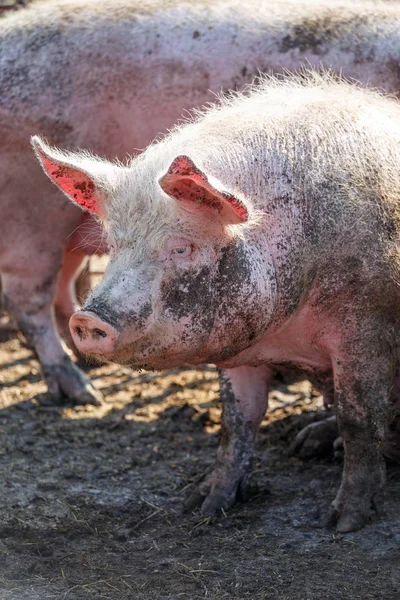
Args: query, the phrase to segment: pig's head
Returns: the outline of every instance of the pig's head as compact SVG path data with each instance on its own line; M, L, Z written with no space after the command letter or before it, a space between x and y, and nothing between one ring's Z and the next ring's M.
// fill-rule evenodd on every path
M206 173L188 156L175 154L161 161L152 149L134 160L129 167L111 163L80 153L64 153L48 146L38 138L33 138L33 145L47 175L80 207L91 212L103 221L110 247L110 259L103 280L93 291L82 309L71 316L70 327L77 347L84 353L102 360L111 360L138 368L156 369L203 362L222 363L254 343L271 323L276 306L276 288L273 261L255 218L255 212L247 199L226 189L217 179Z

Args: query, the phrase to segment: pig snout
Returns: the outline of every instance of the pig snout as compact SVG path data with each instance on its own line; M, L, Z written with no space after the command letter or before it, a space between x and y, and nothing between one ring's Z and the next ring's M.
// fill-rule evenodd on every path
M115 346L119 336L119 332L112 326L101 319L92 312L79 311L72 315L69 324L70 330L75 344L80 352L89 354L104 355L110 354L115 350Z

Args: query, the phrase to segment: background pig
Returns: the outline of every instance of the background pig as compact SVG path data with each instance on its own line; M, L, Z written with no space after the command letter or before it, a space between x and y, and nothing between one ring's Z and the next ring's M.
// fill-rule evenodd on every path
M212 98L211 92L243 87L259 71L278 71L298 68L306 59L310 65L329 65L349 76L396 94L399 88L398 69L400 50L400 10L396 5L319 3L238 1L192 2L133 1L61 0L57 2L43 0L2 18L0 24L0 180L2 220L0 251L0 269L6 304L35 347L53 398L66 396L75 402L97 402L99 398L84 375L75 368L62 348L53 324L53 306L56 305L61 330L65 331L74 303L71 282L85 254L81 241L71 236L82 224L83 215L44 180L29 148L29 135L39 132L55 144L70 148L85 147L109 158L122 158L142 148L160 132L174 123L185 109L200 105ZM83 238L103 251L95 222L86 219ZM56 291L57 276L61 291Z
M213 473L200 487L198 499L205 514L230 507L238 495L244 495L251 467L254 438L266 408L270 366L289 365L306 370L329 392L333 388L341 436L344 441L345 459L342 483L329 515L341 533L357 529L368 520L384 480L384 464L379 449L385 434L399 363L399 282L400 104L325 76L310 75L302 78L268 79L248 96L225 100L149 148L126 168L82 154L66 153L52 149L36 138L33 143L46 173L74 202L104 219L112 252L104 279L69 323L76 345L84 353L140 368L168 368L187 363L211 362L223 369L220 376L223 411L222 439Z

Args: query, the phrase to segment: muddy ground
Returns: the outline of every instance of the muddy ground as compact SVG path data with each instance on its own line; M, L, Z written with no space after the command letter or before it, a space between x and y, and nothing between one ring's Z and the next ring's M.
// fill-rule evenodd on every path
M391 467L384 515L360 532L340 536L323 528L320 523L339 484L341 468L331 457L306 462L288 456L287 448L295 433L322 408L322 401L306 381L289 384L277 380L270 395L271 408L263 423L258 440L254 477L254 496L218 519L206 519L198 512L182 513L183 499L212 464L219 440L218 385L214 368L172 370L161 373L137 373L111 365L90 369L90 375L107 400L102 408L45 407L41 403L46 396L36 359L14 334L4 332L0 350L0 506L0 600L79 600L83 599L194 600L201 599L304 600L387 600L400 598L400 469Z

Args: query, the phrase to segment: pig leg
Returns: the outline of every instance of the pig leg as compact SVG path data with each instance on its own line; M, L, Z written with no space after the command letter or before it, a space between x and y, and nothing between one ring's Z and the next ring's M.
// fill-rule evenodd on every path
M384 439L388 418L388 410L394 370L391 357L381 348L376 349L372 346L368 348L370 355L367 359L362 356L352 360L347 356L336 358L334 364L336 410L339 428L344 447L344 466L341 485L328 516L328 524L337 522L337 531L343 533L359 529L370 519L385 481L385 463L380 447ZM371 358L374 362L374 367L371 373Z
M333 452L335 447L335 442L339 435L339 433L336 416L332 416L309 424L298 433L289 448L289 453L297 455L304 459L327 456ZM333 404L335 395L333 378L331 374L326 374L322 377L310 376L310 380L319 390L323 394L324 406L327 407Z
M390 424L389 429L386 436L382 446L381 450L384 456L390 461L400 463L400 413L397 413L392 420Z
M64 251L63 264L59 275L58 282L57 295L54 303L56 319L59 332L69 347L79 359L80 355L73 341L69 327L69 319L78 307L78 301L75 287L76 275L84 268L87 261L87 256L84 251L77 249L72 251L67 248Z
M290 448L290 453L295 454L303 459L307 459L324 456L333 452L335 460L343 460L343 440L339 435L339 431L337 423L336 416L332 416L325 419L308 425L297 434ZM390 424L381 448L382 455L390 461L400 463L400 414L396 414Z
M69 328L69 319L78 307L82 298L77 297L77 284L78 276L82 274L88 263L88 257L94 254L103 255L108 248L105 242L103 227L88 213L84 213L81 218L81 222L69 239L63 255L63 263L58 282L58 291L55 302L55 307L57 323L60 333L76 356L82 358L74 343ZM86 292L90 291L90 278L89 274L82 283L86 284Z
M82 264L76 277L75 276L74 287L79 306L82 306L89 294L92 288L92 285L90 269L90 257L87 257Z
M334 452L337 459L337 441L339 439L339 431L336 416L332 416L308 425L297 434L290 446L289 451L290 454L295 454L305 459L326 456ZM325 408L335 403L335 394L333 378L331 374L326 374L323 376L309 375L310 382L323 394Z
M200 485L198 491L188 500L187 507L200 506L202 513L206 515L212 515L223 509L229 509L234 503L238 497L245 498L248 485L251 476L254 445L256 434L267 408L268 400L268 390L272 372L269 367L261 366L256 368L244 366L220 371L220 390L222 405L221 439L213 472Z
M39 273L32 270L29 274L25 272L21 275L6 273L2 275L3 293L7 308L15 317L21 330L34 347L38 356L43 374L49 389L49 393L55 402L67 397L76 404L92 404L99 405L101 401L101 394L93 388L89 379L75 366L62 347L60 340L55 330L52 304L55 292L56 282L56 274L44 269Z
M327 456L333 451L335 441L338 437L339 433L336 416L331 416L319 421L311 423L302 429L296 436L289 448L289 453L294 454L304 459Z

